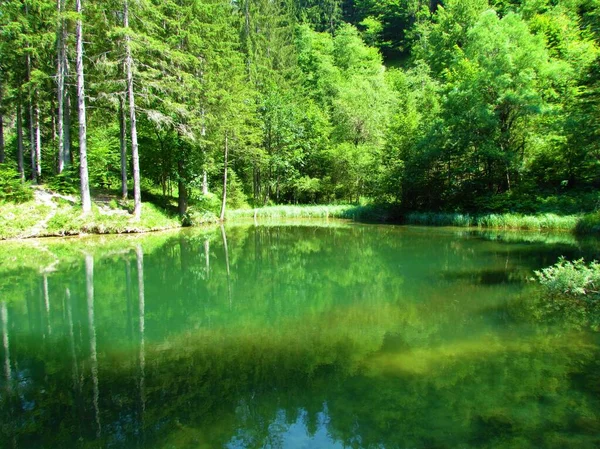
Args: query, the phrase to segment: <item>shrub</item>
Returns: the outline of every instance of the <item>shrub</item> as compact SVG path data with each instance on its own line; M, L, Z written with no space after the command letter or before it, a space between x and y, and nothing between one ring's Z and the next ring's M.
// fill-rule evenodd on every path
M550 296L563 296L586 300L587 301L597 301L600 297L600 264L594 261L588 265L581 259L571 262L561 257L555 265L535 272L537 279Z
M51 178L47 184L48 188L53 191L59 193L67 195L78 195L80 186L79 175L77 170L73 167L68 167L61 173Z
M597 330L600 326L600 264L594 261L587 265L582 259L571 262L561 258L555 265L535 272L538 281L542 287L542 295L530 304L534 308L533 313L544 320L555 319L568 323L577 327L589 326Z
M20 176L17 170L5 164L0 164L0 202L4 201L16 203L23 203L33 199L33 192L29 185L22 182Z

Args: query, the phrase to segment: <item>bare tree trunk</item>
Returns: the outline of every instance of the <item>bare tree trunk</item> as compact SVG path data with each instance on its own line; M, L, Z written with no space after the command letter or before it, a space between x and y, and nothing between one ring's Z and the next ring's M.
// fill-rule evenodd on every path
M134 214L137 220L141 215L141 196L140 177L139 160L138 143L136 119L132 65L133 61L131 53L130 38L128 34L126 34L125 40L127 85L129 104L131 134L132 152L133 172L134 192ZM123 9L124 19L124 28L128 31L129 27L128 6L128 0L125 0Z
M3 118L4 107L3 100L3 85L1 77L0 80L0 163L5 163L5 146L4 139Z
M37 169L36 168L36 158L35 139L34 122L34 118L33 105L31 99L29 101L29 128L30 150L31 170L31 174L30 176L31 180L35 182L36 180Z
M178 161L178 170L179 174L178 179L178 209L179 215L183 217L186 214L188 205L188 195L186 186L183 178L184 164L180 158Z
M208 195L209 191L208 186L207 172L205 168L203 171L202 190L203 195Z
M58 143L58 173L61 174L68 162L65 156L65 75L66 43L65 34L66 28L62 15L64 8L64 0L57 0L58 19L57 54L57 70L56 74L58 109L57 125Z
M121 177L122 187L121 191L123 200L127 199L128 195L127 180L127 156L126 133L126 119L124 110L123 105L123 99L119 96L119 114L120 136L121 164Z
M83 34L82 11L82 0L76 0L76 11L78 15L76 26L76 60L77 82L78 109L79 127L80 163L80 176L82 208L84 214L91 212L91 201L89 185L87 154L87 139L86 116L85 97L84 76L83 53Z
M206 150L204 150L204 159L205 159L204 163L202 183L202 194L207 196L209 192L207 175L206 164ZM201 135L203 138L206 134L205 116L205 112L204 107L201 112L202 120L203 120L201 128Z
M65 166L70 166L73 162L71 147L71 97L69 89L68 90L68 83L65 89L64 108L64 150ZM67 81L69 74L67 62L67 59L65 55L65 78ZM66 55L66 49L65 52Z
M221 222L223 222L225 217L226 204L227 194L227 184L228 162L228 135L226 131L225 135L224 156L224 165L223 186L222 205L221 209L220 218Z
M39 183L42 172L41 163L41 139L40 118L39 100L36 94L36 103L35 107L34 114L35 148L35 168L36 172L35 174L35 178Z
M25 178L24 169L24 155L23 134L21 101L20 94L17 104L17 136L18 158L18 170L20 174L22 182Z

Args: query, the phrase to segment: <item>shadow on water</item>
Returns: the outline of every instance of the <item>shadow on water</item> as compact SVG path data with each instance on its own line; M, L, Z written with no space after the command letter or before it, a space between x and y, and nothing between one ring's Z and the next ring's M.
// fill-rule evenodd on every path
M599 355L597 335L528 319L519 305L526 288L522 278L556 250L550 243L525 256L511 244L434 230L358 225L343 227L235 227L128 238L84 239L2 247L0 271L0 315L2 376L0 382L0 448L78 447L151 448L395 448L400 447L461 448L595 448L600 444Z

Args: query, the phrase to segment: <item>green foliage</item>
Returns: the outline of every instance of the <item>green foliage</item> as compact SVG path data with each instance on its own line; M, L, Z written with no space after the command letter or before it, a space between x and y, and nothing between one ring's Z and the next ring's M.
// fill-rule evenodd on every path
M121 163L130 172L131 155L121 160L121 146L130 147L128 102L124 72L125 48L131 49L142 186L162 197L160 203L172 208L176 194L182 216L189 202L197 213L216 210L215 203L193 205L200 191L218 194L223 181L225 140L229 151L229 208L278 204L360 202L362 198L411 211L463 212L469 214L521 215L594 213L597 208L600 179L600 33L597 25L600 7L597 0L517 1L459 0L436 1L340 0L243 1L201 0L128 2L130 23L123 24L123 2L86 3L84 16L89 175L93 190L117 190L121 182ZM44 180L55 193L77 194L77 147L70 148L73 168L54 177L57 161L57 59L64 26L67 48L72 49L74 22L79 18L70 2L21 2L10 0L2 3L0 51L0 108L5 122L6 154L13 164L18 158L18 141L22 141L25 175L29 179L29 152L36 138L32 129L39 120ZM537 224L522 217L490 222L492 226L539 228L564 227L547 218ZM11 175L3 174L3 195L29 199ZM63 142L73 144L77 121L67 119ZM65 93L74 119L76 94L70 82ZM588 216L579 223L580 229L595 227ZM16 111L20 111L22 130L17 131ZM62 75L73 78L71 63Z
M553 296L565 296L574 299L582 299L588 301L596 301L600 300L600 265L596 261L586 264L583 259L572 261L568 261L562 256L555 265L535 272L538 281L545 289L548 295Z
M595 260L588 264L583 259L569 261L561 257L558 262L554 265L535 272L536 279L543 288L539 313L560 319L562 315L575 325L589 325L596 329L600 328L600 265Z
M75 195L78 193L80 185L79 174L77 170L71 167L69 167L61 173L50 178L46 184L48 188L54 192L69 195Z
M6 164L0 164L0 202L4 202L23 203L29 201L33 198L33 191L28 183L23 183L19 174L16 170Z

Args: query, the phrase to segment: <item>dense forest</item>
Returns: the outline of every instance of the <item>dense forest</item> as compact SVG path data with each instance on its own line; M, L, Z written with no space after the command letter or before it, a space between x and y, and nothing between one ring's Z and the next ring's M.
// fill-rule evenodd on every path
M57 189L77 188L84 212L91 210L90 190L112 190L133 198L133 213L140 216L142 194L175 201L182 216L192 207L218 209L223 197L231 208L272 204L376 202L401 205L405 210L488 211L532 211L553 195L571 194L583 198L600 184L600 0L461 0L433 1L411 0L232 0L1 0L0 9L0 176L21 182L45 183Z

